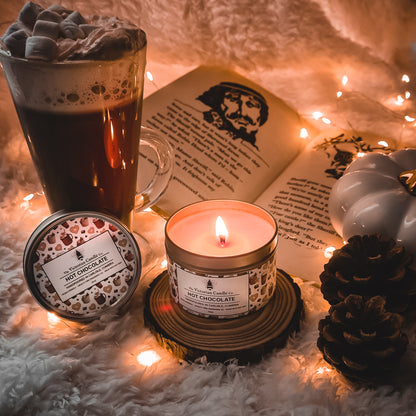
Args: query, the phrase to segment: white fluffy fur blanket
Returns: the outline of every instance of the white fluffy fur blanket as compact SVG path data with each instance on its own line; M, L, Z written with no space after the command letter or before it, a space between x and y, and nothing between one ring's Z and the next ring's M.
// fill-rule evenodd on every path
M412 415L416 410L416 327L408 323L409 346L402 362L402 374L389 385L373 389L355 389L326 364L316 346L318 320L325 315L328 307L317 288L307 283L300 283L306 310L306 316L300 332L290 339L286 348L273 353L258 364L248 366L208 364L202 360L193 364L179 362L158 346L154 338L143 325L143 296L147 286L158 273L163 255L162 222L151 214L145 214L138 219L145 234L160 237L153 242L153 254L146 266L144 276L126 314L122 316L108 315L88 326L49 321L47 314L30 295L23 278L22 255L27 238L47 212L43 198L35 197L30 203L23 200L26 195L39 190L39 185L4 78L0 76L0 415L224 415L297 415ZM261 0L257 1L241 0L56 0L67 7L80 10L84 15L103 14L127 18L142 27L148 35L148 69L155 79L146 83L146 95L200 64L215 63L233 68L275 93L304 116L310 118L313 111L321 111L337 127L373 132L385 138L392 137L410 146L416 146L415 126L404 119L405 115L416 116L416 66L412 43L416 41L416 2L411 0ZM4 22L13 20L24 1L1 0L0 19ZM162 359L146 368L136 360L138 353L153 349ZM398 95L404 97L407 90L413 95L400 106L396 103ZM402 81L403 73L409 74L410 84ZM348 75L348 84L342 85L343 75ZM320 128L324 127L321 122L312 120ZM337 90L344 94L337 99Z

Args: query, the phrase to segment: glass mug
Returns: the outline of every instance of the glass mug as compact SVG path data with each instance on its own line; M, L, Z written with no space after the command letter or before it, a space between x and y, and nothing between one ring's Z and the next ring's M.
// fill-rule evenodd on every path
M141 126L141 120L146 53L146 45L138 51L116 60L108 61L90 60L86 61L44 62L13 57L0 49L0 60L30 152L44 191L51 212L62 210L92 210L111 213L130 228L132 213L136 210L142 210L156 202L166 188L172 173L172 150L168 142L151 130ZM159 162L153 177L145 189L139 193L136 192L138 170L139 144L152 147L156 154Z

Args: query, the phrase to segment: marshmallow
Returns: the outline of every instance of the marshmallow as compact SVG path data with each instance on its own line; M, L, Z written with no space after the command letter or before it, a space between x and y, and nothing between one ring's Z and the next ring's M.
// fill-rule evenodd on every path
M71 11L60 5L55 4L48 7L47 10L55 12L65 19L70 13L71 15Z
M75 40L81 38L81 39L86 37L82 29L77 25L71 21L69 21L65 19L65 20L60 23L60 30L64 38L69 38Z
M12 33L17 31L23 29L29 32L30 31L22 22L18 21L12 23L7 29L5 33L1 38L3 40L9 35Z
M62 22L63 18L57 13L53 11L48 10L44 10L38 15L37 20L42 20L46 21L59 23Z
M146 37L144 33L129 22L113 17L92 16L88 21L77 11L70 10L60 5L54 4L45 9L41 6L32 2L28 1L20 11L18 20L11 24L4 35L0 39L4 47L8 48L12 55L36 59L51 60L73 60L86 59L109 60L116 59L123 56L125 52L138 50L146 44ZM8 37L17 32L16 36ZM7 45L3 42L8 38ZM59 25L59 33L56 32ZM29 43L26 38L30 39Z
M26 42L25 57L29 59L33 59L46 61L50 61L56 58L58 51L57 43L52 39L48 37L42 36L33 36L28 38Z
M32 29L39 14L43 9L41 6L30 1L23 6L18 16L18 20L27 26L31 29Z
M80 24L79 26L83 31L85 35L85 36L89 36L90 33L97 29L99 29L99 26L87 24Z
M68 38L64 38L66 39L61 39L59 43L58 54L57 59L60 61L65 60L68 56L72 55L77 48L78 46L78 41L73 40Z
M87 23L83 16L77 11L73 11L71 14L66 17L65 21L70 21L78 25Z
M4 37L3 42L13 56L20 57L25 57L25 52L26 42L28 38L28 32L24 29L20 29Z
M60 27L58 23L44 20L37 20L34 27L33 32L33 36L44 36L52 39L56 41L58 38L60 30Z

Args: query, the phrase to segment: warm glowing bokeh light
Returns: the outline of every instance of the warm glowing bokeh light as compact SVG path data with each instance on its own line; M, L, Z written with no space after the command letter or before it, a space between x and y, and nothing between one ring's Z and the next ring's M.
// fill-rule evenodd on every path
M331 258L333 254L333 253L336 249L335 247L329 246L331 247L327 247L324 251L324 256L327 258Z
M315 120L319 120L323 115L324 114L318 111L316 111L312 113L312 115Z
M147 350L138 354L137 359L137 360L142 366L149 367L159 361L161 358L155 351L151 350Z
M48 320L51 325L55 325L59 323L60 322L60 318L56 315L54 313L48 312L47 314Z
M316 372L317 374L321 374L328 373L332 371L330 368L326 367L321 367L319 368L318 368Z
M167 266L167 261L165 258L161 263L161 267L164 268L168 267Z
M348 83L348 76L344 75L342 79L342 84L345 85Z
M409 83L410 81L410 79L408 75L407 74L403 74L402 79L403 82Z
M338 91L337 93L337 97L340 98L342 95L343 94L342 91Z
M149 81L153 81L153 76L151 72L149 70L148 72L147 70L146 75Z
M401 106L403 104L404 100L402 96L400 95L398 95L395 103L397 104L395 105Z
M411 122L415 121L415 118L407 115L406 114L405 119L406 121Z
M302 128L300 131L300 137L303 138L308 138L309 136L309 134L306 128Z
M378 143L379 145L384 147L388 147L388 143L386 141L382 140L381 139Z
M358 158L365 156L365 152L357 152L357 157L360 157Z
M33 200L34 194L32 193L30 194L29 194L22 199L25 201L30 201L32 198Z
M328 125L332 123L331 122L328 118L324 117L321 118L323 119L321 119L323 123L328 124Z

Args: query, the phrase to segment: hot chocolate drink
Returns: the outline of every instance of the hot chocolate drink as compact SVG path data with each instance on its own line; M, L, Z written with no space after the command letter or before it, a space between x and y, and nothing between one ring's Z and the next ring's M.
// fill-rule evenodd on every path
M63 209L105 211L115 215L128 225L135 198L146 42L145 33L128 23L115 18L101 18L86 19L77 12L55 6L45 9L29 1L23 8L16 22L12 24L1 39L3 44L0 58L28 146L41 181L51 212Z

